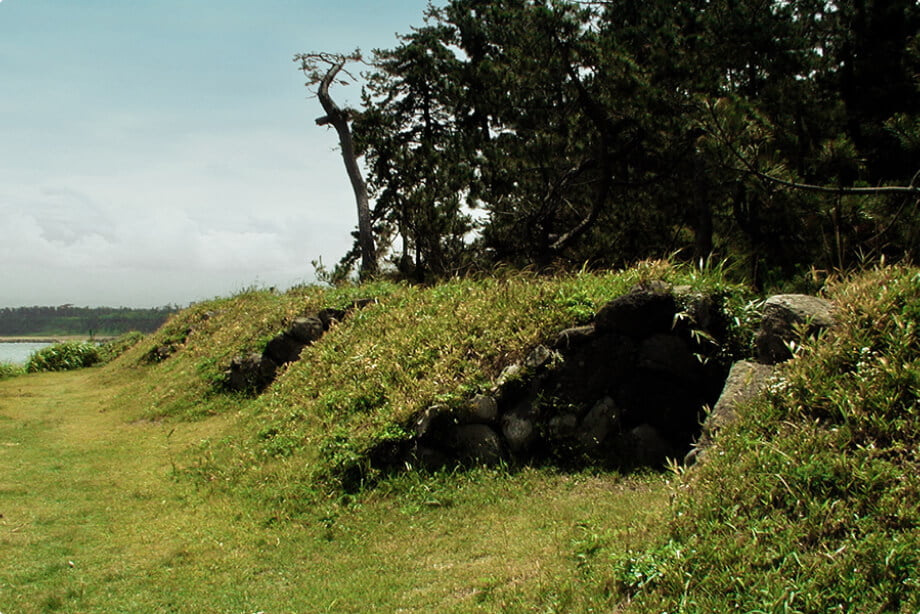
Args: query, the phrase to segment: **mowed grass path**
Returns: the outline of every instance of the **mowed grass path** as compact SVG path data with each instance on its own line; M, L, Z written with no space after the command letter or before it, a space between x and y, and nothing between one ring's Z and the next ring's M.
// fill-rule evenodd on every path
M271 523L272 513L251 498L238 497L174 474L175 463L189 462L188 451L204 438L220 437L232 424L228 417L189 423L134 421L141 408L124 406L138 382L113 381L105 370L91 369L78 372L32 375L0 381L0 613L9 614L40 612L420 612L533 611L590 611L599 593L594 552L642 547L667 508L668 489L662 476L634 479L525 470L515 475L483 471L461 476L430 478L437 485L429 488L422 477L406 478L403 487L362 494L344 505L334 501L299 519Z

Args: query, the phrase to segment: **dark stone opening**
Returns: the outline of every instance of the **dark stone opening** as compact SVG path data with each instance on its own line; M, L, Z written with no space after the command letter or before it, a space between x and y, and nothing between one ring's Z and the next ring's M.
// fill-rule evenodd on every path
M688 466L702 462L721 429L738 417L737 409L758 394L768 383L776 363L789 358L789 344L834 327L834 305L820 298L802 295L775 295L766 300L756 337L757 363L747 360L745 333L731 328L717 297L691 293L689 289L653 282L609 303L596 314L594 324L561 331L552 343L535 347L523 361L506 367L491 390L456 406L434 405L415 415L405 427L413 433L409 439L383 442L367 452L370 467L385 472L414 467L433 470L448 467L509 463L510 467L545 463L571 469L590 467L625 470L662 466L671 459ZM365 484L366 474L359 471L354 486Z
M660 283L649 287L639 288L610 302L598 312L592 325L562 331L552 343L534 348L521 364L508 365L489 394L477 396L461 408L434 406L416 416L409 426L415 435L398 454L391 447L371 462L379 467L398 457L414 465L431 469L460 464L552 464L573 469L588 466L629 470L643 466L660 467L670 459L683 459L700 435L706 407L716 404L731 366L720 343L727 335L727 326L715 300L707 296L676 292Z

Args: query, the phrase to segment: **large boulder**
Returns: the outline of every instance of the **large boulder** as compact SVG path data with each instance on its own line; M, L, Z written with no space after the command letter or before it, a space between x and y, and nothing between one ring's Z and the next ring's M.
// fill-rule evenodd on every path
M500 437L491 427L483 424L469 424L456 427L452 435L452 445L455 454L460 462L469 465L480 465L493 466L499 464L502 459L502 445Z
M537 345L528 353L523 362L523 368L533 371L537 371L550 365L556 357L555 353L547 347L543 345Z
M576 436L583 449L590 454L597 455L601 450L608 437L615 429L622 413L612 398L606 397L594 405L582 419L577 431Z
M327 308L320 311L317 315L321 322L325 330L327 330L332 326L344 320L347 314L346 310L342 310L331 308Z
M300 341L287 333L282 333L269 341L265 349L264 354L280 366L298 360L301 352L306 344Z
M432 405L414 416L410 422L410 426L419 440L426 442L444 441L455 425L456 421L449 407L442 405Z
M274 379L278 365L270 358L262 354L254 353L245 356L235 357L231 362L229 368L225 373L226 383L231 390L242 391L260 391L267 387Z
M555 415L550 418L547 425L547 433L553 444L557 445L562 444L568 444L576 438L578 432L579 418L575 414L568 412L564 412Z
M756 336L755 341L758 361L764 364L775 364L793 357L787 343L797 340L800 330L811 336L822 330L834 325L833 307L830 302L810 295L794 294L784 294L770 297L765 301L761 327Z
M323 334L326 328L322 319L318 316L306 316L297 318L293 321L286 334L295 340L303 344L310 344L318 340Z
M525 403L506 413L501 419L501 433L509 449L513 454L527 457L532 451L539 439L539 434L537 424L538 416Z
M498 416L498 405L496 399L492 396L480 394L474 397L458 411L457 421L462 424L488 424L494 422Z
M703 437L711 438L715 432L736 419L737 415L737 407L751 400L764 389L774 372L774 366L745 361L739 361L733 365L726 380L722 393L704 423L703 432Z
M703 451L711 445L718 431L737 418L737 408L750 401L764 389L774 372L775 366L746 361L739 361L733 365L726 380L722 393L717 402L705 420L700 438L693 449L685 456L685 464L690 465L701 460Z
M653 290L638 290L616 298L605 305L595 316L595 325L598 333L618 333L639 340L657 333L665 333L671 330L676 312L676 303L672 294Z
M569 328L562 331L558 334L553 342L552 347L564 353L581 346L597 338L596 328L593 324L584 326Z

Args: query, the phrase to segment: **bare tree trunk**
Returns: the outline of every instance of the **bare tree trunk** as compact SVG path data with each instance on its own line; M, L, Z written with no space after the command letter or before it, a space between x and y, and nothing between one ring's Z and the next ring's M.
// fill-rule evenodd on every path
M355 195L358 215L358 239L361 255L360 274L362 278L374 275L377 271L377 257L372 227L367 187L359 167L349 123L348 113L340 108L332 99L329 93L329 88L340 71L344 68L347 58L336 58L320 81L317 95L326 115L316 120L317 125L322 126L332 124L338 135L344 164Z

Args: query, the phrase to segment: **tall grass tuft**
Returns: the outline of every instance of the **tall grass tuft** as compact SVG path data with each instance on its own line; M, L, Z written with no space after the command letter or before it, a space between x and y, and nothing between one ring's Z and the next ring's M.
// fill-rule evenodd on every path
M0 380L18 376L25 373L25 369L23 366L10 363L0 363Z

